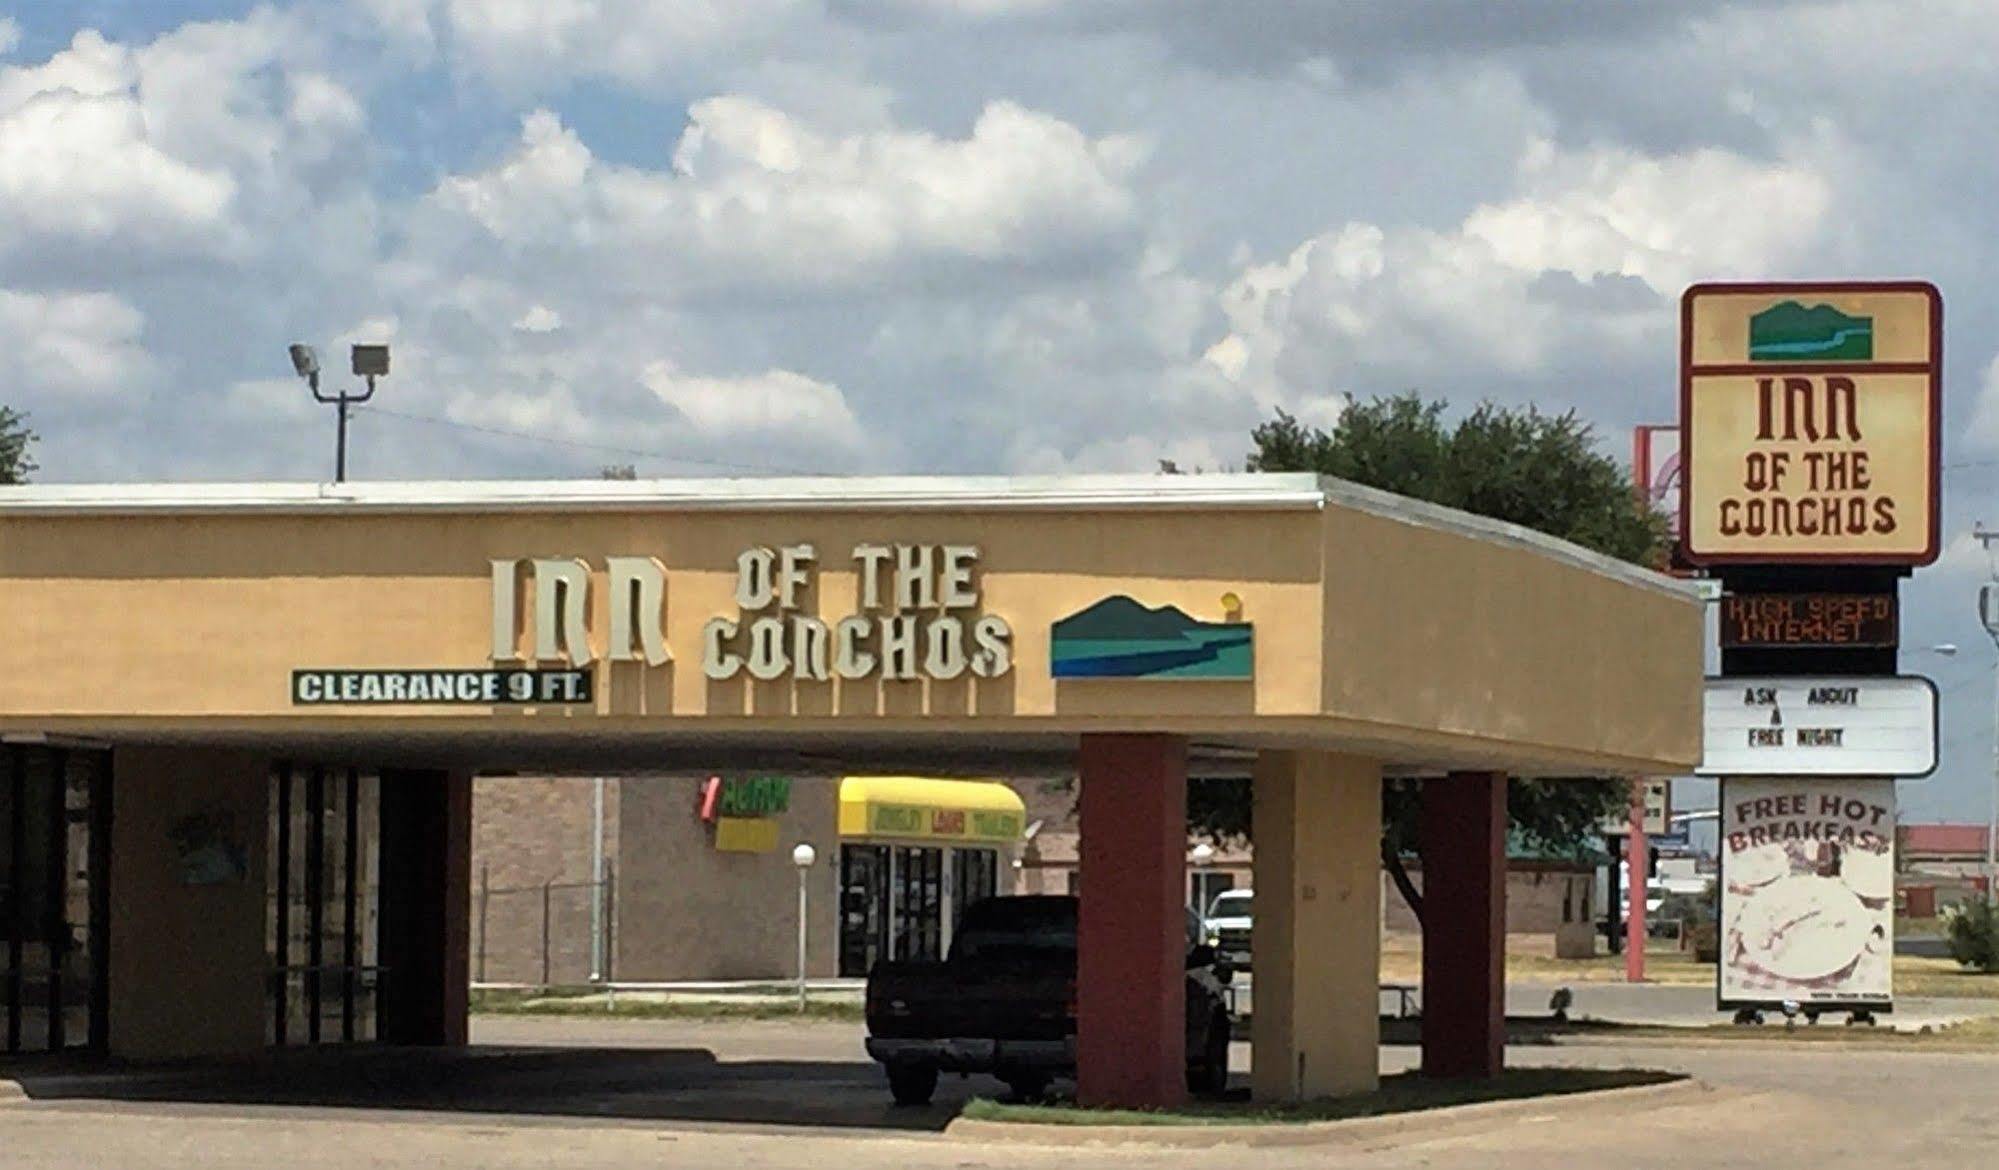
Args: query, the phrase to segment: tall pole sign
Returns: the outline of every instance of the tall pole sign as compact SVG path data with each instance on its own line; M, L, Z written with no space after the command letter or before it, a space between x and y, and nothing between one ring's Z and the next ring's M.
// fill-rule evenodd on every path
M1689 289L1682 301L1679 561L1721 579L1720 677L1710 680L1705 704L1707 751L1700 773L1720 777L1723 833L1719 1006L1746 1021L1775 1006L1849 1011L1863 1021L1892 1007L1893 896L1894 780L1924 776L1936 765L1936 690L1926 679L1897 676L1900 578L1937 558L1940 528L1939 472L1942 305L1936 287L1923 282L1704 284Z

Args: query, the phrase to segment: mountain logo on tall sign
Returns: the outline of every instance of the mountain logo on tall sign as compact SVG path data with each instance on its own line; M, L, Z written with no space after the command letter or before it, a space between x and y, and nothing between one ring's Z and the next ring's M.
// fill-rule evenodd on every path
M1873 360L1873 318L1847 315L1831 305L1820 304L1807 308L1795 300L1785 300L1750 317L1748 357L1753 361Z
M1054 678L1247 680L1253 676L1253 625L1243 622L1201 622L1174 606L1148 607L1128 596L1113 595L1054 623L1051 632L1051 672Z

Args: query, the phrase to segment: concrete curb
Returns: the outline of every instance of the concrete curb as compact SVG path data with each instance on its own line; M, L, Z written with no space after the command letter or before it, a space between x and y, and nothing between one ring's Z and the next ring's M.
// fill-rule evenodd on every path
M1696 1079L1674 1082L1469 1104L1381 1116L1318 1122L1229 1125L1148 1126L1138 1125L1076 1126L956 1119L945 1128L944 1137L957 1141L1069 1147L1114 1145L1178 1149L1202 1149L1226 1146L1269 1148L1324 1146L1333 1147L1389 1142L1408 1135L1433 1137L1443 1133L1483 1127L1545 1114L1551 1109L1613 1105L1653 1108L1693 1102L1714 1093L1713 1087Z

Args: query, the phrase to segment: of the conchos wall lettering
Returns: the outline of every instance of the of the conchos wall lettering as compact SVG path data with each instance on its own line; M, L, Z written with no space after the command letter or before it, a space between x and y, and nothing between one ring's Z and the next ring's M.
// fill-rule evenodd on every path
M1682 553L1695 565L1804 562L1919 565L1935 560L1939 527L1937 463L1941 358L1941 300L1932 284L1911 283L1705 284L1690 288L1682 303Z
M1013 630L1003 616L981 612L977 546L944 544L859 544L849 552L858 583L858 612L828 615L819 610L819 551L812 543L743 549L735 561L734 612L713 615L700 627L700 662L705 677L722 682L745 675L756 680L942 680L1001 677L1013 669ZM593 639L592 564L577 558L495 559L491 564L493 662L589 666L600 658ZM674 658L667 642L668 573L657 559L611 555L602 563L607 584L602 659L659 666Z
M828 617L817 612L815 581L819 553L812 544L744 549L738 558L734 600L740 613L711 617L702 628L702 670L710 680L725 681L745 673L760 681L882 678L891 681L999 677L1012 669L1012 629L1003 617L979 612L981 600L976 584L979 549L971 545L857 544L850 553L859 581L859 612Z

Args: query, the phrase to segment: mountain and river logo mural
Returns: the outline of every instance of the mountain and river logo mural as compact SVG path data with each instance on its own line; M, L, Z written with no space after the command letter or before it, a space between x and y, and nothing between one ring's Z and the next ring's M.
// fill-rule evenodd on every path
M1750 317L1749 331L1749 359L1755 361L1873 360L1872 317L1850 316L1826 303L1807 308L1795 300L1786 300Z
M1248 680L1253 677L1253 625L1242 622L1201 622L1174 606L1148 607L1128 596L1113 595L1054 623L1051 635L1052 674L1055 678Z

